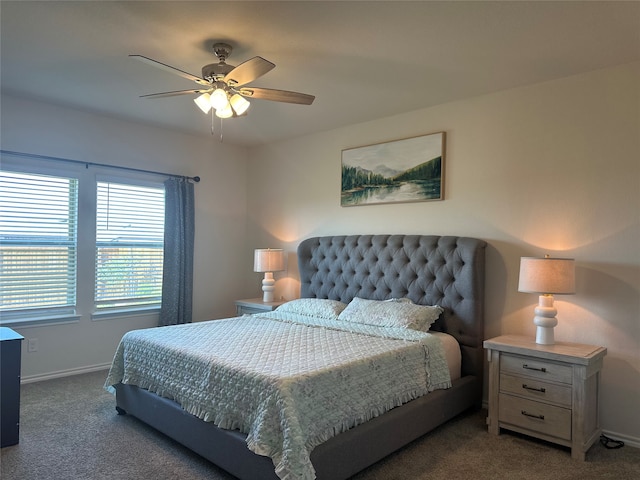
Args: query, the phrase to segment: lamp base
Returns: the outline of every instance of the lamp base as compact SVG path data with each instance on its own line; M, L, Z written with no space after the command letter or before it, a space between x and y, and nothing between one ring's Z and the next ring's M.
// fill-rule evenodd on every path
M536 343L543 345L554 345L555 343L554 335L554 331L553 327L546 327L538 326L536 332Z
M265 272L264 279L262 280L263 300L265 303L274 301L275 280L274 280L272 272Z
M536 336L536 343L543 345L551 345L555 344L554 335L554 328L558 323L556 316L558 310L553 306L554 299L552 295L539 295L539 303L534 311L536 315L534 318L534 323L537 327Z

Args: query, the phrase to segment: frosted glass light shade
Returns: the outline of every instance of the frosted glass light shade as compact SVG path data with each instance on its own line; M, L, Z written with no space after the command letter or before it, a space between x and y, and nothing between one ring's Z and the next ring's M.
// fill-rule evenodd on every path
M223 108L229 104L228 99L226 91L220 88L218 88L212 92L210 96L210 100L211 106L217 110Z
M250 102L248 101L241 95L236 93L230 99L230 103L233 109L237 115L241 115L247 111L250 106Z
M216 116L220 118L229 118L233 115L233 111L230 104L228 102L225 107L220 108L216 110Z
M209 113L209 112L212 107L210 101L210 95L207 93L203 93L195 99L193 100L196 104L205 114Z

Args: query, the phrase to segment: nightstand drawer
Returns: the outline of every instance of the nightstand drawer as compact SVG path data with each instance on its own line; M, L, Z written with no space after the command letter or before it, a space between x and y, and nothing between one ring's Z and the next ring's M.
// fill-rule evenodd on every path
M500 368L501 373L510 373L517 376L524 375L546 381L553 381L568 384L572 383L573 370L571 366L559 363L527 357L523 357L515 355L502 354Z
M499 399L499 414L500 422L509 424L536 432L565 440L571 440L571 410L547 404L505 394L500 394Z
M562 385L543 382L533 378L506 374L500 374L500 393L509 393L525 397L533 400L554 403L571 408L572 392L571 387Z

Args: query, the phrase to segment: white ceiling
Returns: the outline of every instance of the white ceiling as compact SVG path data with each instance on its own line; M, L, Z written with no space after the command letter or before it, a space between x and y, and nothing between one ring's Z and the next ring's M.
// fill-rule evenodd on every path
M1 1L0 6L1 28L1 85L3 92L202 135L210 135L211 121L191 102L192 95L157 99L139 99L142 94L196 88L196 83L132 59L128 54L142 54L199 76L202 65L217 62L210 45L223 40L235 48L227 62L236 65L258 54L276 64L276 68L249 85L302 92L317 96L313 105L307 106L253 100L248 117L224 120L224 143L256 145L379 118L455 100L585 72L640 59L640 2L552 1L448 2L352 1L219 2L203 1Z

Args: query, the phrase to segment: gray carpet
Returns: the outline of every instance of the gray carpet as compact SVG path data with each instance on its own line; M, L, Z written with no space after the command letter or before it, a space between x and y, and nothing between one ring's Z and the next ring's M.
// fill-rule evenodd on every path
M233 477L130 416L116 416L114 397L102 389L106 371L30 384L22 386L20 445L2 448L0 474L1 480L126 479L186 479L229 480ZM486 411L476 411L461 416L355 476L353 480L392 480L523 479L575 480L596 479L640 479L640 450L626 446L617 450L608 450L598 443L591 448L584 463L572 460L567 449L514 434L488 435L485 424Z

